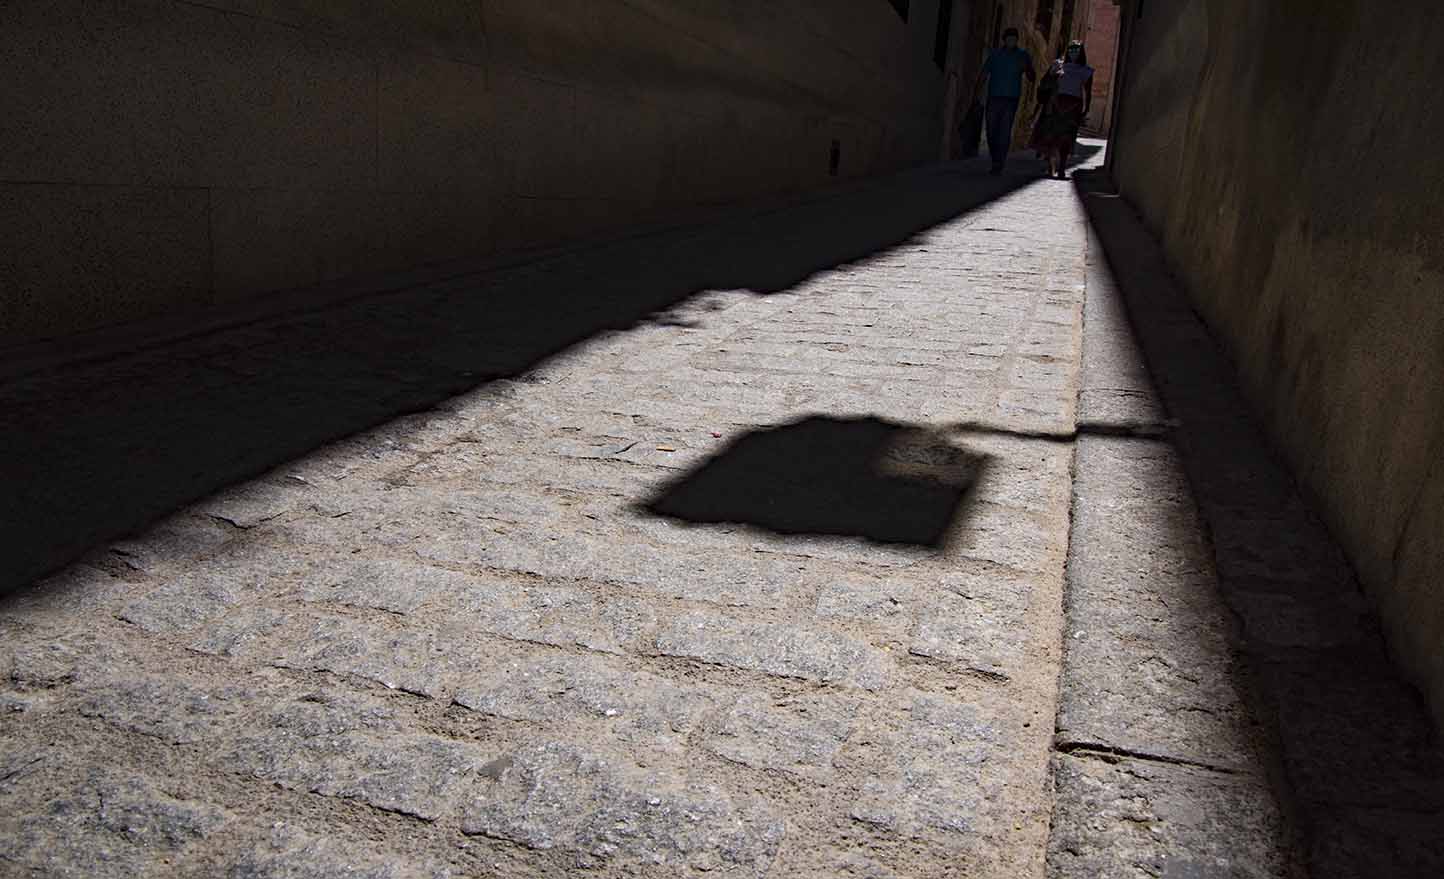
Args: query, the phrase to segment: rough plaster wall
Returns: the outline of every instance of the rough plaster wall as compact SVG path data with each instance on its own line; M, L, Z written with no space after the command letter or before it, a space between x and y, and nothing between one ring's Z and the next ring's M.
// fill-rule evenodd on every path
M1156 230L1206 320L1230 348L1246 387L1294 471L1318 501L1378 606L1395 655L1430 697L1437 718L1444 722L1444 236L1438 223L1444 187L1437 146L1444 141L1444 100L1429 86L1444 39L1444 8L1437 4L1314 3L1292 0L1264 4L1235 0L1148 0L1136 31L1117 131L1117 176L1124 193Z
M639 225L684 218L710 206L774 197L827 185L831 141L841 140L841 177L870 175L937 156L944 80L931 59L938 0L914 0L907 24L882 0L856 3L843 15L831 0L770 3L759 0L390 0L354 4L335 0L15 0L0 9L0 237L0 346L165 313L192 310L362 274L622 233Z

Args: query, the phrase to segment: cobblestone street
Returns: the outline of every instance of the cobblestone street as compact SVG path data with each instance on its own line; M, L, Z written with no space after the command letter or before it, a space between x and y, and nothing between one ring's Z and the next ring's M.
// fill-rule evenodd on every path
M211 437L230 460L229 435L280 454L350 422L305 422L304 410L328 408L321 392L275 393L267 361L297 355L357 426L411 413L303 454L108 545L0 606L0 873L90 876L596 876L865 877L1120 875L1097 850L1119 841L1134 865L1166 863L1144 849L1175 837L1215 869L1176 875L1286 876L1288 847L1231 665L1228 627L1186 481L1166 444L1136 439L1167 426L1115 303L1085 303L1098 262L1076 186L1018 174L995 182L959 165L933 167L754 221L733 222L427 285L290 319L346 342L349 325L389 314L412 355L371 376L294 354L305 333L245 326L177 344L213 378L192 387L183 424L215 412ZM912 197L939 199L938 216L871 250L764 287L709 283L567 331L543 358L530 348L488 373L460 355L471 328L448 311L459 297L523 303L550 271L577 278L619 262L668 278L727 235L787 249L779 228L814 235L810 222ZM205 458L129 437L137 484L168 459L199 470ZM264 420L218 388L249 383L272 397ZM151 374L156 350L105 367L113 382ZM443 361L453 382L429 401L429 371ZM606 312L613 282L597 280L595 310ZM1187 816L1217 808L1207 834ZM1170 790L1208 793L1170 806Z

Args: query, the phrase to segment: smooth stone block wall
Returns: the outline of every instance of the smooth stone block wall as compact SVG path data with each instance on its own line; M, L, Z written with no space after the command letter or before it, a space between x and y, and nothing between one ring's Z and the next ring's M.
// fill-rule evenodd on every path
M858 4L842 15L833 2L677 4L658 0L522 0L341 3L330 0L116 0L16 0L0 8L0 176L8 253L0 257L0 349L164 314L173 317L347 278L628 233L643 225L679 221L717 207L785 197L828 185L831 143L841 142L839 178L873 175L937 157L945 82L931 56L938 0L916 0L906 23L882 0Z

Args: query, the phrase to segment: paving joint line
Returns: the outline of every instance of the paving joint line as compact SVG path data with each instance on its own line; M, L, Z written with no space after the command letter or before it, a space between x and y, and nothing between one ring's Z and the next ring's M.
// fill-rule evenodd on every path
M1059 443L1073 443L1084 437L1094 436L1154 440L1167 440L1179 425L1171 421L1161 423L1131 422L1080 422L1073 430L1065 431L1014 429L984 424L963 422L946 429L957 434L983 434Z
M1055 744L1053 750L1058 753L1081 758L1093 759L1112 764L1118 763L1125 759L1176 766L1182 766L1199 769L1223 775L1234 776L1242 774L1236 770L1208 763L1112 746L1101 743L1082 741L1067 741Z

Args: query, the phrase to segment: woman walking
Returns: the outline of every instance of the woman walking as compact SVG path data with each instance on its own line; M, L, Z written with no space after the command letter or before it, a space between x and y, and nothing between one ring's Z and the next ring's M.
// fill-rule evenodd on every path
M1056 60L1039 86L1042 114L1036 125L1032 145L1047 164L1050 178L1066 179L1065 168L1074 148L1079 129L1091 106L1094 69L1088 66L1085 45L1080 41L1074 41L1068 45L1062 58Z

